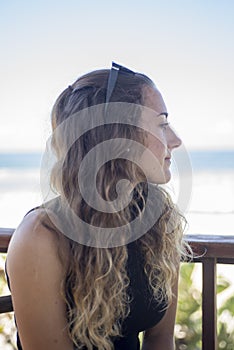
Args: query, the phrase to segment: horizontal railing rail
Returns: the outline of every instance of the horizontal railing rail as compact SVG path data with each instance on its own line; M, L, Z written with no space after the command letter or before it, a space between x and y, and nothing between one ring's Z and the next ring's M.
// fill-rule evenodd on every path
M234 236L210 235L191 234L184 237L188 241L194 252L193 262L198 262L202 263L202 350L217 350L217 318L216 295L216 286L217 282L216 267L217 263L226 264L234 264ZM7 228L0 228L0 253L6 253L12 235L15 229ZM10 312L13 311L11 296L0 296L0 313Z
M0 253L6 253L8 248L9 243L12 235L15 229L11 228L0 228Z

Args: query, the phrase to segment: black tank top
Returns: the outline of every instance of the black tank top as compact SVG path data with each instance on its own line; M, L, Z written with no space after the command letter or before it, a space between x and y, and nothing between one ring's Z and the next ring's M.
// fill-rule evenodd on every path
M122 323L122 336L115 339L113 338L114 350L140 350L140 344L138 337L139 333L156 325L164 317L166 304L164 302L160 304L154 299L152 291L149 286L147 278L144 272L144 263L139 244L141 244L139 240L127 244L128 252L127 271L130 283L128 290L128 294L130 297L130 312L126 319ZM17 344L18 350L23 350L20 341L19 336L17 331ZM10 281L6 270L7 282L10 290ZM33 210L37 209L38 207L29 211L26 215ZM16 327L18 326L15 319ZM76 350L75 345L73 350Z
M165 313L165 303L159 304L154 298L148 284L147 278L144 272L143 263L138 245L138 241L128 244L128 257L127 270L130 281L128 292L131 300L130 305L130 312L127 318L122 322L122 332L123 336L113 340L115 350L140 350L140 345L138 336L139 332L146 330L156 325L163 317ZM18 350L23 350L19 337L17 332L17 344ZM6 275L9 288L10 290L10 282L6 270Z

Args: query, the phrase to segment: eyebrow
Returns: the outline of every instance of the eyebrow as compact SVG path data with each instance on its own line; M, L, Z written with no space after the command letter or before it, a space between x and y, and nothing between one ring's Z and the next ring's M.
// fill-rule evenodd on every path
M159 116L163 116L163 115L167 118L168 117L168 113L167 112L163 112L157 115Z

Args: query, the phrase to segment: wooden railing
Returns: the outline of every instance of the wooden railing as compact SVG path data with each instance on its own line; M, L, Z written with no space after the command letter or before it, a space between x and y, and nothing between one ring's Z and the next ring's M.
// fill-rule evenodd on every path
M217 319L216 296L216 285L217 283L216 268L217 263L226 264L234 264L234 236L194 235L186 235L186 239L190 244L195 254L193 261L202 263L202 279L203 283L202 298L202 350L217 350ZM0 228L0 253L4 253L7 252L8 245L10 241L11 236L14 231L13 229L6 229ZM0 296L0 313L11 312L13 309L10 294L9 296Z
M0 253L7 253L8 246L12 235L14 231L14 229L8 228L0 228ZM0 314L8 312L12 312L13 310L12 300L10 295L6 295L8 296L0 296Z
M217 318L216 295L217 276L216 271L217 263L224 264L234 264L234 236L200 235L187 235L186 238L192 247L195 254L193 262L202 262L202 350L217 350Z

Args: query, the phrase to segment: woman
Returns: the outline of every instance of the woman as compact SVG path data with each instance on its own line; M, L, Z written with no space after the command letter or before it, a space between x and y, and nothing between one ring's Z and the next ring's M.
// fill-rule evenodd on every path
M17 348L26 350L119 349L133 350L140 349L138 333L144 331L142 350L174 350L173 336L177 301L177 289L180 257L185 251L182 239L182 217L166 192L157 185L170 181L170 160L173 149L180 146L181 142L168 123L166 106L160 93L148 77L113 63L111 70L98 70L82 76L59 96L52 111L53 134L51 144L56 157L51 176L51 186L57 197L28 213L14 234L9 247L7 259L7 270L19 336ZM89 175L96 171L97 163L100 167L95 174L95 182L91 184ZM90 159L80 172L85 160L94 150L94 158ZM102 145L101 152L96 152L98 144ZM114 150L115 157L107 155ZM94 197L98 194L99 199L95 202ZM88 195L87 201L81 194ZM101 116L102 122L95 122ZM82 127L88 121L89 127Z

